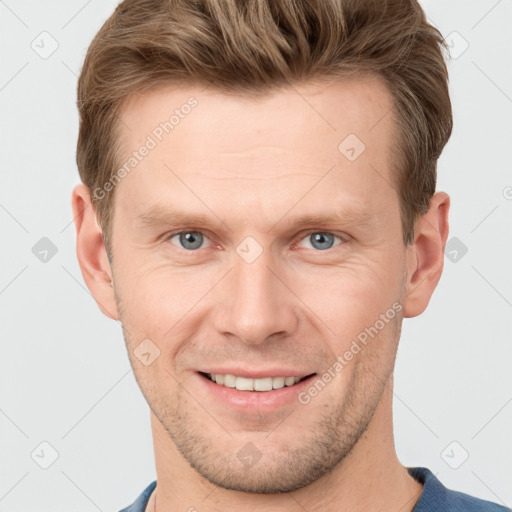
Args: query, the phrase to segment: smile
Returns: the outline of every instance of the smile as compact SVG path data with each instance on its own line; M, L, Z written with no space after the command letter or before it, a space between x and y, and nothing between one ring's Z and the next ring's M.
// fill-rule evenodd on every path
M283 388L284 387L290 387L315 374L303 376L275 377L267 377L254 379L228 374L216 374L199 372L205 377L218 385L230 388L235 388L240 391L253 391L266 392Z

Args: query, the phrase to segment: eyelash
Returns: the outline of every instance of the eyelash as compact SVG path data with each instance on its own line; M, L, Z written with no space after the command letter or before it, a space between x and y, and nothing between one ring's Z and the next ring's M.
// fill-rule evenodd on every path
M342 242L336 245L329 249L323 251L315 249L309 249L318 252L327 252L334 249L335 247L343 245L347 242L347 238L341 236L329 231L324 231L316 229L317 230L311 230L301 235L300 242L312 234L317 233L333 235L333 236ZM175 236L184 233L198 233L209 239L208 235L204 232L198 229L191 229L185 230L177 231L170 233L165 236L165 240L168 241ZM201 249L192 250L188 250L182 247L177 246L178 248L190 253L198 252Z

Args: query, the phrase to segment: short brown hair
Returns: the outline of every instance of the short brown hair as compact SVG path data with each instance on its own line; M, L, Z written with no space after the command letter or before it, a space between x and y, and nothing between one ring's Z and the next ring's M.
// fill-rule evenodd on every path
M428 210L431 197L435 193L437 160L451 133L452 119L447 70L442 51L444 41L439 31L428 23L422 9L415 0L212 0L123 0L101 28L89 47L78 82L79 134L77 146L77 163L81 178L91 193L110 180L117 168L119 152L119 115L124 102L133 95L176 83L207 84L225 93L242 94L262 94L286 85L318 78L335 79L369 72L383 78L394 100L394 117L397 128L397 149L394 153L394 185L399 195L404 245L414 241L414 225L417 218ZM91 197L101 225L109 255L113 198L113 189L99 198L93 192Z

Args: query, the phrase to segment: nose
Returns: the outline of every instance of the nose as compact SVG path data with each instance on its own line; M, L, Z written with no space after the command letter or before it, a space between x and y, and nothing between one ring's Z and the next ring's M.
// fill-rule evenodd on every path
M216 330L223 335L232 335L244 343L252 345L260 345L271 339L292 335L297 327L298 322L297 313L297 300L294 294L288 287L287 277L285 269L274 264L271 251L267 249L254 261L249 262L235 252L233 260L235 265L218 291L221 296L217 298L220 305L216 310Z

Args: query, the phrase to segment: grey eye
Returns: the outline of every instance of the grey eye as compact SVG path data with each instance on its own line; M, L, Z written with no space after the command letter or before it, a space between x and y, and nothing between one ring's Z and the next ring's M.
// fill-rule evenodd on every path
M323 232L314 232L305 237L301 242L301 244L307 240L312 247L316 250L326 250L332 248L336 239L342 240L340 237L331 233Z
M192 231L186 231L184 232L178 233L169 238L171 240L176 237L178 237L180 246L185 249L190 250L194 250L200 248L204 240L203 234L198 232Z
M332 247L334 242L334 236L330 234L326 233L315 233L310 235L310 239L313 246L317 249L328 249Z

